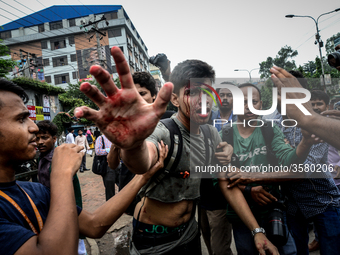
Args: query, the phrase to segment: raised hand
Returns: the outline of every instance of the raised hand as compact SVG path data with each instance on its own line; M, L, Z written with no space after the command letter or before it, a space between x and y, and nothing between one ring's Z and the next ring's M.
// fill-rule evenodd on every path
M264 234L260 233L259 233L255 235L254 238L255 245L259 253L259 254L264 255L268 254L279 255L279 253L277 249L267 238Z
M72 176L78 171L81 163L82 157L84 156L84 152L80 152L85 148L83 146L79 146L74 144L62 144L55 149L52 160L52 165L51 167L53 176L58 175L64 175L68 173Z
M148 104L139 94L134 85L129 66L125 59L124 55L118 47L112 47L111 54L114 59L121 83L122 89L117 88L108 72L99 66L92 66L89 71L96 79L107 95L106 98L97 88L97 87L86 82L81 84L80 90L94 102L99 107L99 111L94 110L84 106L75 109L75 116L79 118L83 117L95 123L110 141L114 143L117 147L124 149L131 149L140 145L153 131L162 115L165 111L168 103L171 97L173 86L171 83L167 83L161 88L155 101L153 104Z
M291 74L282 68L275 66L273 66L270 70L271 74L272 73L271 77L275 85L278 89L278 93L281 93L281 88L288 88L286 87L295 88L302 88L302 87L297 78L296 78ZM287 110L287 115L292 119L298 120L299 124L304 118L305 120L305 115L293 104L287 104L286 108ZM296 99L303 98L306 96L302 93L287 93L286 95L287 99ZM309 112L313 114L314 112L310 103L304 103L303 105L307 110Z

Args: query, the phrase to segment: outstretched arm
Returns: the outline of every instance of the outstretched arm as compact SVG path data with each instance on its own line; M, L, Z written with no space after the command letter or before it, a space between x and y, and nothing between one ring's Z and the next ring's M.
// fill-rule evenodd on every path
M309 102L302 105L313 115L305 115L298 109L296 105L292 104L287 104L287 114L291 119L295 119L300 127L305 130L321 138L321 139L339 149L340 149L340 140L333 138L337 137L340 132L340 121L335 119L324 117L314 112ZM269 70L272 74L272 79L276 86L280 89L285 87L289 87L302 88L300 84L296 78L285 70L279 67L274 66ZM300 98L302 94L296 93L287 93L287 99L293 99Z
M153 131L164 112L171 97L173 86L171 83L166 83L161 89L154 103L149 105L139 94L134 85L129 66L124 55L118 47L112 47L111 54L115 61L121 84L122 89L117 88L112 79L110 74L100 66L91 66L90 73L94 76L105 92L107 96L105 96L99 91L97 87L88 83L82 83L80 89L88 97L99 107L98 111L89 108L84 106L75 109L75 116L79 118L83 117L94 122L111 142L117 147L121 149L122 158L124 162L129 162L131 171L137 173L143 173L149 170L153 163L153 156L149 154L149 148L145 140Z
M79 225L80 233L86 236L93 238L99 238L105 234L105 233L118 218L124 213L135 197L139 191L156 172L164 166L164 159L166 158L168 151L168 146L161 141L160 145L159 143L160 153L159 160L151 168L148 172L142 175L136 175L118 194L114 196L108 201L100 207L92 214L83 210L79 217Z
M248 205L248 204L239 188L235 187L231 189L228 189L228 180L224 178L219 179L219 184L221 191L228 202L232 207L243 222L248 228L250 232L255 229L260 227L257 222ZM254 236L254 240L256 248L258 249L259 253L265 255L265 250L267 250L273 254L279 254L275 246L268 240L264 234L259 233Z

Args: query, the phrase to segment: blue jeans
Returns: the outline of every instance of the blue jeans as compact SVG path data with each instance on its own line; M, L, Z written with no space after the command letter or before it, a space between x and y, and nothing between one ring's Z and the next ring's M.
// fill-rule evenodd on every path
M238 255L257 255L259 254L255 246L254 239L250 231L243 222L240 221L233 223L231 219L232 224L235 243ZM294 240L291 234L289 233L288 241L287 241L286 245L279 247L277 247L280 254L281 255L295 255L300 253L297 253L295 245ZM257 221L260 226L263 227L265 223L263 219L261 219L257 218Z
M335 254L340 254L340 208L332 206L329 206L325 212L312 217L308 219L305 218L299 210L295 216L287 215L287 221L290 231L294 238L298 254L305 255L309 255L308 246L309 237L308 234L308 223L313 220L316 231L317 231L320 245L320 252L322 255Z

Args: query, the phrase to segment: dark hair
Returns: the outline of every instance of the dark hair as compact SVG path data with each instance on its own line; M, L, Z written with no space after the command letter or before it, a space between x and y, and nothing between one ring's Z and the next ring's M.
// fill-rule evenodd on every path
M44 133L44 134L48 132L52 137L54 137L56 136L58 131L58 126L57 128L56 124L55 124L48 120L44 120L37 123L37 125L39 129L38 133Z
M28 102L29 98L23 88L12 82L6 79L2 78L0 78L0 91L6 91L11 92L17 95L22 99L24 104L25 104ZM3 103L0 99L0 110L3 106Z
M260 101L261 99L261 92L259 88L255 85L250 83L245 83L240 85L239 84L238 88L251 87L255 88L258 92L260 97Z
M231 82L225 81L220 84L227 84L235 86L236 85ZM221 88L216 88L216 92L219 94L220 89L223 89Z
M215 72L211 66L204 62L199 60L185 60L177 65L172 72L170 76L170 80L174 85L174 93L178 94L180 89L183 87L187 86L189 83L191 78L208 78L212 80L212 83L215 79Z
M324 101L325 104L328 105L329 105L330 98L327 93L323 92L325 91L317 90L312 90L311 93L311 100L318 100L316 99Z
M297 78L302 87L306 89L308 88L308 84L307 80L303 75L301 72L292 70L291 71L287 71L291 74L296 78Z
M157 94L156 83L155 79L154 79L150 73L146 72L135 72L132 76L135 84L139 84L140 86L145 88L150 91L151 95L151 96L155 96Z
M68 132L71 132L75 130L72 128L68 128Z

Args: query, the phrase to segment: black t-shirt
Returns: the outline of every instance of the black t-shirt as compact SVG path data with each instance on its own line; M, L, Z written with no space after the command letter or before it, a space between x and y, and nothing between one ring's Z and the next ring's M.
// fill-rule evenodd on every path
M101 131L96 130L95 132L94 130L94 135L95 139L96 139L101 135L100 132Z

